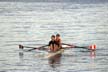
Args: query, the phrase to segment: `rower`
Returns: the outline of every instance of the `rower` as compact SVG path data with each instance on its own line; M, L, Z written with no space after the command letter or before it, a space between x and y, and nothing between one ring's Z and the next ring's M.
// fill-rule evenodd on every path
M55 35L52 35L51 38L51 40L48 45L50 49L51 53L52 52L58 51L59 45L55 40Z
M56 39L55 40L59 45L59 49L63 48L62 47L61 41L60 34L56 34Z

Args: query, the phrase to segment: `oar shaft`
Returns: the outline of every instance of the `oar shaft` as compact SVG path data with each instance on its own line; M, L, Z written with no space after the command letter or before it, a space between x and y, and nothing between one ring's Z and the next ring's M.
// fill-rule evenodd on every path
M75 48L87 48L89 47L85 47L83 46L84 47L79 46L75 46Z
M36 47L32 47L24 46L26 48L35 48L38 49Z
M36 49L41 50L49 50L47 48L41 47L39 48L35 48L27 50L29 51L36 50Z
M90 50L94 50L92 51L96 50L96 45L95 44L88 46L77 46L70 44L62 43L63 45L67 45L71 47L72 48L81 48Z
M49 45L45 45L40 47L32 47L20 45L19 46L20 49L27 48L33 48L28 50L29 51L31 51L36 49L41 50L46 50L46 48L43 48Z

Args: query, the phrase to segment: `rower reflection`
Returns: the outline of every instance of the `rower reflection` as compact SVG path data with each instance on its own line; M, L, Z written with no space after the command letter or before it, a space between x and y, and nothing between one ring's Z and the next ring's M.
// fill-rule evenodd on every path
M52 57L50 57L48 61L49 61L49 65L54 68L58 66L56 65L60 65L61 58L62 54L58 54Z
M22 62L24 54L23 52L19 52L19 57Z
M96 52L95 51L91 51L90 54L90 56L93 60L96 56Z

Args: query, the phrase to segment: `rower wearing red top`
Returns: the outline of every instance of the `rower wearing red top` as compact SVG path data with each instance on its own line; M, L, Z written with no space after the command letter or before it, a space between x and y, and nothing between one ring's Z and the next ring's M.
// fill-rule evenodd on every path
M59 46L59 49L63 48L62 47L61 41L60 34L56 34L56 39L55 40Z

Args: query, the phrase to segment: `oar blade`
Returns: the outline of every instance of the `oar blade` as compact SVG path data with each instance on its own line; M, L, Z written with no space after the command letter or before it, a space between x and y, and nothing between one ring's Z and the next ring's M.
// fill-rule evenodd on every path
M19 49L23 49L25 47L23 45L19 45Z
M88 48L93 51L95 51L97 46L95 45L97 44L92 44L94 45L90 45Z

